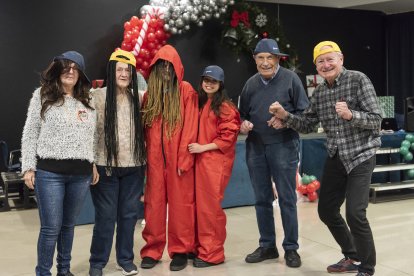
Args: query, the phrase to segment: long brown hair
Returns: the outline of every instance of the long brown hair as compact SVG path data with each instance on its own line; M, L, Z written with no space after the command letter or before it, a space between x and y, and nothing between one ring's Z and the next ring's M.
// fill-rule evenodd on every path
M174 132L177 128L182 126L181 110L180 105L180 94L178 80L174 70L172 64L168 62L164 60L158 60L152 67L148 82L147 100L142 110L144 126L151 126L154 120L162 116L162 118L166 123L167 137L171 138ZM163 70L166 63L169 68L168 73L169 80L166 80L163 75L167 73Z
M64 102L64 92L60 78L60 77L64 70L70 67L73 62L69 60L65 59L53 61L41 74L40 77L41 90L40 90L42 105L41 112L41 116L44 120L44 115L50 106L55 105L61 106ZM94 109L89 104L91 99L89 93L90 85L89 83L81 72L79 72L79 78L74 88L74 93L73 97L81 102L86 107L90 109Z

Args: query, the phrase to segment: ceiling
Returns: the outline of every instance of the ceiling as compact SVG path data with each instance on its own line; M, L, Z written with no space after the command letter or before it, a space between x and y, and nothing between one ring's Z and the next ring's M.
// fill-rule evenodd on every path
M333 8L341 8L354 9L365 10L380 11L386 14L393 14L414 11L414 0L251 0L251 1L272 3L287 4L296 5L315 6Z

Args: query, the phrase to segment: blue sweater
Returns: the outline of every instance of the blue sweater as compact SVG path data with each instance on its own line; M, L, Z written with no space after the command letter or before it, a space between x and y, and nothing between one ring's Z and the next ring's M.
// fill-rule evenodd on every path
M293 114L301 113L309 105L309 101L307 97L302 83L297 75L293 72L285 68L280 67L275 77L269 81L266 86L263 82L258 72L247 81L242 91L240 101L240 112L242 120L247 120L254 124L253 130L249 132L247 141L265 144L281 143L293 139L299 139L298 133L291 128L275 129L268 126L267 122L272 116L269 112L269 107L273 102L277 101L283 106L285 110Z

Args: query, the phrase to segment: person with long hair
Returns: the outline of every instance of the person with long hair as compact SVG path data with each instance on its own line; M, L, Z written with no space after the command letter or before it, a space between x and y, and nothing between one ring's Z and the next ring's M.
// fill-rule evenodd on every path
M217 65L206 66L201 76L200 86L198 91L200 112L198 137L197 142L188 145L189 151L196 155L195 170L196 210L196 256L192 265L199 268L212 266L224 262L224 244L226 237L226 216L221 206L224 197L224 193L230 178L235 158L235 148L241 123L239 113L237 109L227 96L224 89L224 71Z
M100 180L96 185L91 187L91 194L95 209L95 222L91 246L90 266L89 275L94 276L100 276L109 259L116 224L116 254L117 268L122 271L123 275L133 275L138 273L137 267L133 262L134 231L138 218L139 199L142 193L145 173L146 153L140 108L139 93L137 86L136 61L132 53L121 50L117 50L111 54L107 67L106 87L94 91L94 100L97 113L97 124L95 140L97 170L100 176Z
M22 137L22 171L25 183L29 188L35 190L41 226L37 246L37 264L35 271L37 276L46 276L51 275L54 254L57 244L57 276L63 276L73 275L70 271L71 254L74 235L74 227L79 214L90 184L96 183L98 177L94 168L94 134L96 119L96 113L91 104L91 98L89 94L90 82L85 73L85 65L83 56L75 51L68 51L54 58L48 67L41 74L41 87L35 90L31 99Z
M188 260L187 253L192 252L194 248L195 232L194 171L194 157L188 150L187 145L196 141L198 119L197 94L191 85L183 80L184 70L181 60L176 50L171 45L165 45L157 53L151 63L151 70L148 82L148 90L145 94L142 112L145 129L148 155L147 170L147 180L144 199L144 213L146 224L142 234L146 244L141 251L142 262L141 267L147 269L154 267L161 259L166 242L167 231L166 227L167 209L168 203L168 253L172 260L170 264L170 270L177 271L185 268Z

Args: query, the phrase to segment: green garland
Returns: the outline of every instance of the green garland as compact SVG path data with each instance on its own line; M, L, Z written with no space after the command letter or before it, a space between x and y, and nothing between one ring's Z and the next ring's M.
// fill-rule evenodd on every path
M259 40L263 38L271 38L277 41L281 52L289 55L289 58L285 58L281 59L281 63L296 71L298 66L296 66L298 58L295 50L288 41L285 36L280 22L276 17L254 3L240 0L233 5L228 7L227 13L224 16L224 30L222 34L222 43L231 49L238 58L242 54L252 55L252 51Z

